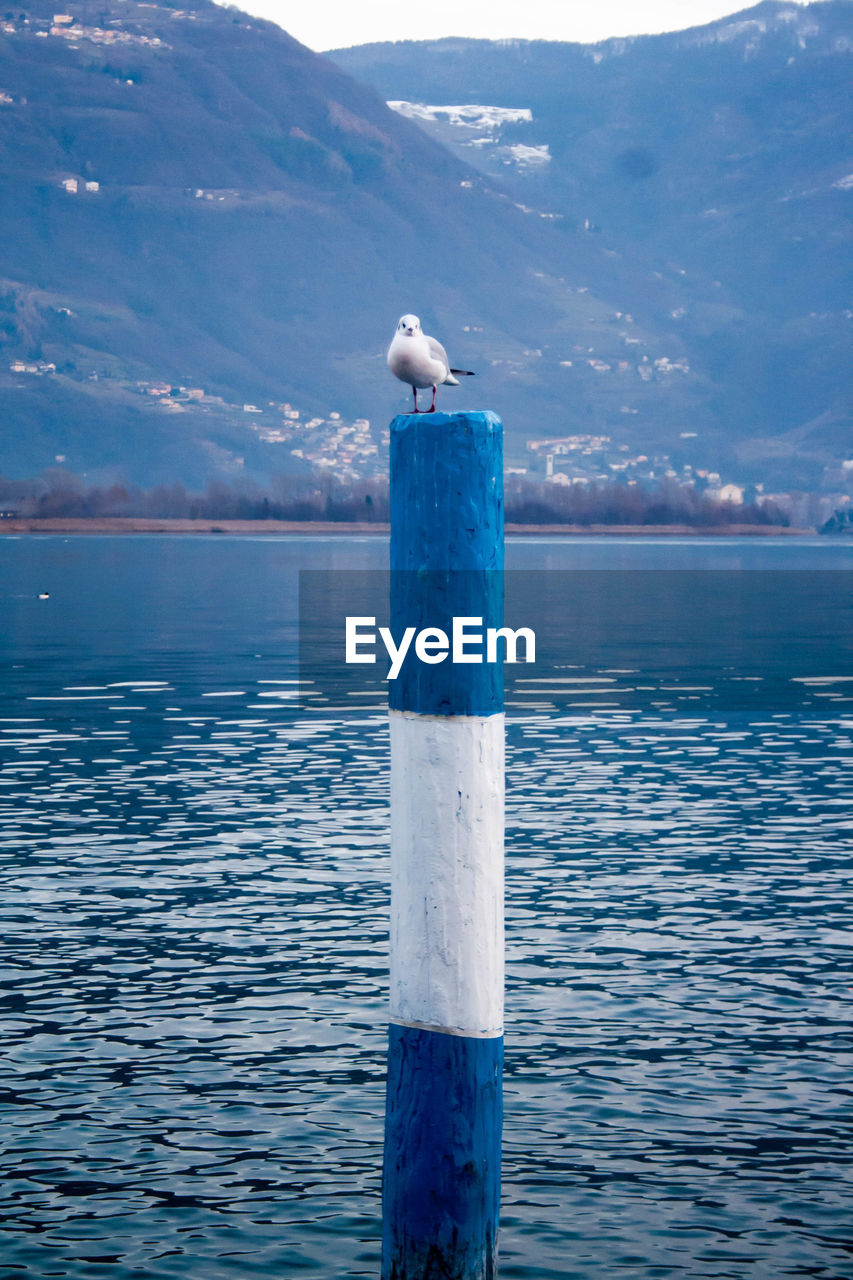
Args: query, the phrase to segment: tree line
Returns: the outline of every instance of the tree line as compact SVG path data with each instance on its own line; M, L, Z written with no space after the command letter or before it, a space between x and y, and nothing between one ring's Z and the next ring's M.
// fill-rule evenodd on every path
M121 517L251 521L270 519L303 522L387 522L389 518L388 483L386 476L344 481L332 477L276 476L265 486L249 481L211 480L201 492L192 492L182 483L158 484L149 489L127 484L89 485L66 471L53 468L34 480L15 481L0 477L0 512L27 518L98 518ZM726 503L669 479L644 487L617 481L585 485L555 485L520 476L506 477L506 522L527 525L667 525L716 526L732 524L789 525L788 516L776 503Z

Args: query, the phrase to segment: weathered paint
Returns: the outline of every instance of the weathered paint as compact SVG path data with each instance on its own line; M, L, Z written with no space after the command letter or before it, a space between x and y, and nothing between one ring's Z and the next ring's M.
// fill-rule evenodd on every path
M391 630L398 641L406 626L440 628L450 635L453 617L481 617L483 630L501 625L503 613L503 531L502 426L495 414L487 412L398 416L391 424ZM489 715L503 710L503 671L500 663L426 665L409 659L388 692L391 709L442 715Z
M462 646L469 659L479 655L481 662L458 662L447 660L433 664L417 661L413 645L396 679L389 686L389 705L394 710L441 716L487 716L503 710L503 660L486 662L486 633L489 628L499 629L503 615L504 578L501 572L490 570L479 573L450 569L442 571L393 571L391 577L391 632L397 645L409 625L415 627L416 633L426 628L438 628L450 638L454 619L478 619L465 625L466 636L482 635L482 643L469 642Z
M385 1147L383 1181L383 1280L425 1280L426 1276L447 1280L492 1280L496 1275L496 1240L500 1184L503 1037L479 1038L455 1036L391 1024L389 1035Z
M383 1280L491 1280L496 1274L502 1108L504 748L503 675L500 664L406 662L390 688L392 865L391 1008L383 1186ZM406 627L438 627L450 633L453 617L480 617L483 630L503 625L502 427L494 413L401 415L391 425L391 629L398 641Z
M390 715L391 747L391 1019L473 1035L499 1035L503 1029L504 947L503 863L504 859L504 717L432 717L395 712Z
M390 427L391 508L391 569L422 571L453 569L459 571L504 570L502 458L502 426L499 417L490 411L463 412L398 415Z

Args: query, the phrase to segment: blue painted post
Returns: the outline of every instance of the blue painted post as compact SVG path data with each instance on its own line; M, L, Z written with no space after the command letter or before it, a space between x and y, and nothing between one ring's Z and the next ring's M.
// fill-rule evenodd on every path
M504 766L503 672L475 643L463 646L468 661L418 660L411 652L390 688L391 774L391 996L383 1182L383 1280L489 1280L496 1275L502 1121ZM469 634L503 625L502 424L493 412L399 415L391 424L391 627L397 641L407 626L440 628L451 638L454 618L466 618Z

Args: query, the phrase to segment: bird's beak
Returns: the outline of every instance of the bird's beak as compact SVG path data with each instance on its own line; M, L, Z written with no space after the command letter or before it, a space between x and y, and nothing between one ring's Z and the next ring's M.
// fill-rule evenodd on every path
M407 327L405 332L409 336L413 336L415 330L411 327Z

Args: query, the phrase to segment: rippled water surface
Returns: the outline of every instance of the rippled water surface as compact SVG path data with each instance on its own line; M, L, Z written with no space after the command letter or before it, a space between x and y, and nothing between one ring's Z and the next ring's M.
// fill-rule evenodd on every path
M3 538L0 542L0 907L3 939L2 1214L0 1276L218 1279L376 1276L378 1266L387 954L387 735L384 714L367 699L347 708L295 705L297 568L381 568L388 549L377 539ZM579 696L508 707L506 1120L501 1255L504 1280L851 1278L851 784L853 672L838 633L822 633L798 703L608 705L609 667L563 674ZM514 568L853 569L853 547L830 543L530 541L509 547ZM619 669L619 681L643 679L640 669Z

